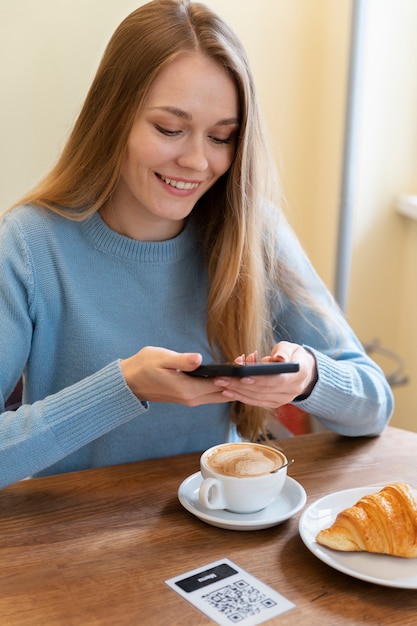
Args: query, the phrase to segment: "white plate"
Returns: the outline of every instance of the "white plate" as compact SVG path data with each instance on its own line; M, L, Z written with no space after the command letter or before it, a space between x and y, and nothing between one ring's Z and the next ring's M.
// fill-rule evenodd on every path
M316 557L333 568L358 579L385 586L409 589L417 589L417 558L411 559L364 552L343 552L330 549L320 545L315 540L317 533L332 524L336 516L340 511L353 505L363 496L380 490L384 486L369 486L340 491L323 497L312 504L304 511L300 519L299 526L300 536L307 547Z
M274 526L290 518L303 508L306 502L306 493L303 487L291 477L287 476L279 498L268 507L256 513L244 514L233 513L226 510L217 510L208 509L200 503L198 494L202 479L201 473L197 472L183 481L178 490L178 498L183 507L203 521L211 525L226 529L239 530L258 530Z

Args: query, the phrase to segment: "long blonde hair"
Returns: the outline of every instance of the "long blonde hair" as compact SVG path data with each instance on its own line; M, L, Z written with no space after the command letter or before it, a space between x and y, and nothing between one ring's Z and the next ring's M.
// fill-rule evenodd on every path
M238 355L258 350L260 354L269 354L273 344L272 326L269 302L271 285L278 280L281 290L292 298L303 298L303 287L292 274L275 259L274 225L267 224L263 207L267 200L277 204L279 189L260 116L252 76L246 54L238 38L224 21L204 5L186 0L154 0L133 11L117 28L106 49L81 111L58 162L48 175L18 203L33 203L75 220L82 220L101 208L111 196L117 184L127 141L135 116L142 106L152 82L163 68L180 54L197 50L208 56L229 72L237 87L240 109L240 128L234 160L229 170L198 202L193 212L197 220L206 257L210 283L207 333L214 357L232 360ZM263 433L268 411L233 402L230 413L243 437L256 440Z

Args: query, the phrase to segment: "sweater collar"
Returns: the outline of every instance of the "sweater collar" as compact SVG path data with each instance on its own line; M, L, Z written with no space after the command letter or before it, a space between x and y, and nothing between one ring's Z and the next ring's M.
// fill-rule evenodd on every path
M192 219L188 221L185 227L178 236L170 240L159 242L140 241L124 236L109 228L97 212L82 223L83 229L87 236L93 241L95 248L112 255L122 257L133 261L145 263L168 263L183 257L197 244L194 228L192 224Z

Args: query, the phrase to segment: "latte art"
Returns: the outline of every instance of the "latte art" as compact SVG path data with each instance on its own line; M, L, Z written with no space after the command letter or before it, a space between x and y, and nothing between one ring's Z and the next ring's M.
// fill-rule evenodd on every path
M242 477L261 476L270 473L280 467L284 461L280 453L262 446L235 444L231 444L217 449L206 458L206 464L213 471L220 474L236 477Z

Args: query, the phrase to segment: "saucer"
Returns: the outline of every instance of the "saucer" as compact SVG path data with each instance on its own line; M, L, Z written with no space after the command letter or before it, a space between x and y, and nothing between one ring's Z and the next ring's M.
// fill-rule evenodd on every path
M258 530L268 528L280 524L294 515L304 507L307 497L304 488L295 480L287 476L280 495L271 505L260 511L248 514L235 513L221 509L208 509L201 504L198 495L202 479L201 472L196 472L183 481L178 490L178 498L183 507L201 520L211 525L226 529L237 530Z

